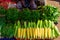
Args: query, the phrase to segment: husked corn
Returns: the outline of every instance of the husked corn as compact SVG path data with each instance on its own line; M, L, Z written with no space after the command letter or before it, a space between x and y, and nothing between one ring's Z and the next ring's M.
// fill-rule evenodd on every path
M22 29L18 28L18 38L20 38L21 34L21 30Z
M44 28L44 34L45 38L49 38L47 36L47 30L48 32L47 28Z
M27 28L27 38L30 38L30 35L28 34L30 34L29 30L31 29Z
M48 28L48 38L51 38L51 28Z

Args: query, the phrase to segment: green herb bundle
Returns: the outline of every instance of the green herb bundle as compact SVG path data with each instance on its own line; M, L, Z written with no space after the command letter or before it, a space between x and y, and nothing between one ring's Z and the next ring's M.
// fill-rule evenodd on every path
M59 18L59 13L58 8L51 6L41 6L39 10L40 10L40 19L45 20L45 19L50 20L55 22L56 21L57 21L58 16Z
M8 8L6 15L6 19L12 21L16 21L18 18L19 10L18 10L15 8L10 8L9 10Z
M14 36L14 29L15 31L14 27L12 23L8 23L10 24L7 24L1 28L1 36L10 38Z

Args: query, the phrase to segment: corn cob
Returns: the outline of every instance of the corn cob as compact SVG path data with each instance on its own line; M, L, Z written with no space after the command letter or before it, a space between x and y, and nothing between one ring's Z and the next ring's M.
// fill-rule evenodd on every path
M48 32L46 31L48 31L46 27L45 26L44 31L45 38L49 38L47 36Z
M41 35L42 39L44 39L44 28L41 28L42 32L41 30L42 35L41 33L42 37Z
M51 36L51 28L48 28L48 37L50 40Z
M42 39L42 28L39 28L39 38Z
M36 40L38 37L39 28L36 28Z
M35 38L35 28L33 28L33 32L32 35L33 33L33 38Z
M18 28L18 38L20 38L21 34L21 28Z
M27 36L28 40L30 37L29 33L30 35L29 30L31 29L27 28Z
M33 28L29 28L29 34L30 32L29 36L30 34L30 38L32 38L32 33L33 29L32 31Z
M37 35L39 39L40 37L40 30L39 29L41 28L37 28Z
M37 28L34 28L34 38L37 38Z
M22 34L24 34L23 30L24 31L22 27L21 30L21 37L22 39L24 35Z
M23 31L23 38L26 38L26 28L24 28Z

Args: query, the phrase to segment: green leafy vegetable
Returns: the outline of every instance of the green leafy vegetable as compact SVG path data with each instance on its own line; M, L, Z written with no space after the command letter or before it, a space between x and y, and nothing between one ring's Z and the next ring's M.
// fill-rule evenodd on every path
M14 36L14 28L13 24L9 23L10 24L6 24L6 26L3 26L1 30L1 36L10 38Z
M40 19L45 20L45 19L50 20L55 22L56 21L57 21L58 16L59 18L59 12L57 8L52 6L40 6L40 10L39 8L40 12Z
M16 21L18 18L19 11L15 8L12 8L8 9L6 14L7 20Z

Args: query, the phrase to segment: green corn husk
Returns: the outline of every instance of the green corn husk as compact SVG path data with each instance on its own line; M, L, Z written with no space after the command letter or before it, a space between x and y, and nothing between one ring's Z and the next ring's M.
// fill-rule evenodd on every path
M56 36L56 37L60 36L60 33L56 25L54 28Z
M21 25L19 19L17 23L18 28L21 28Z
M54 29L52 30L53 36L51 37L55 38L55 30Z
M42 22L44 21L40 20L39 22L40 22L39 26L40 24L40 28L43 28L42 24L43 26Z
M53 30L55 26L53 21L51 21L52 26L51 27Z
M48 23L49 21L48 26L50 29L52 26L52 24L50 20L49 19Z
M60 34L59 30L58 30L57 26L54 25L54 22L52 22L52 29L54 29L55 33L55 37L58 37Z
M48 20L45 20L45 26L48 27L49 27L49 23Z
M41 27L40 24L40 20L38 20L37 25L37 27L41 28L39 27Z

